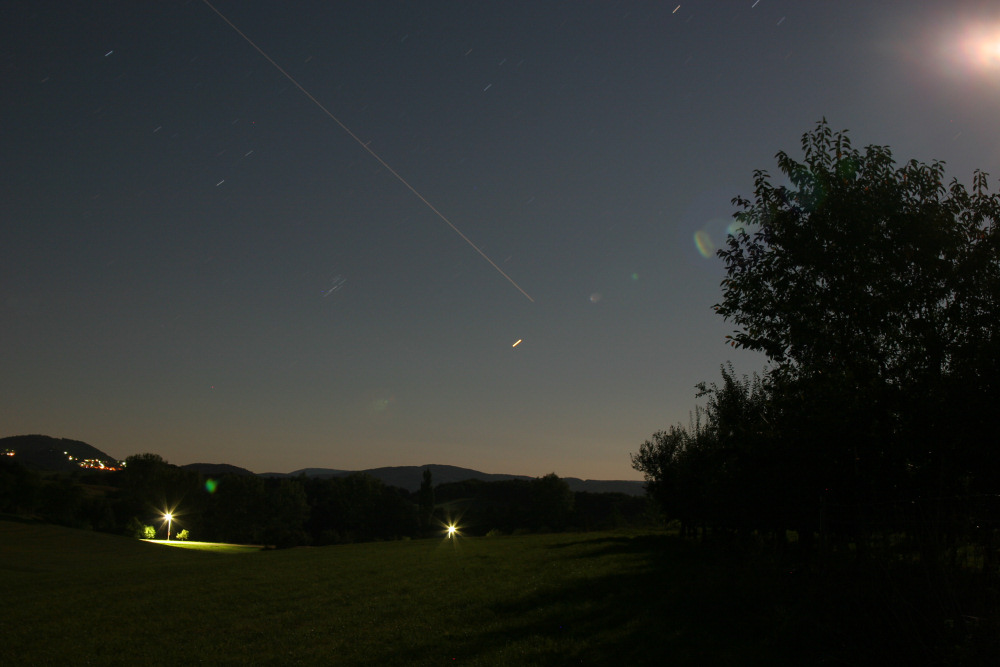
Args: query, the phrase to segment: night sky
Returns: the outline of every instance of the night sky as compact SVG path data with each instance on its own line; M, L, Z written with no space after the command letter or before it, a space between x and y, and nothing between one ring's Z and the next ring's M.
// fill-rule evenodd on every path
M1000 15L995 2L817 2L762 0L723 2L332 2L212 1L216 8L308 92L313 101L204 2L35 2L0 2L0 436L34 433L84 440L119 458L148 450L176 464L223 461L259 472L440 463L515 474L638 480L628 458L654 431L689 419L698 381L719 379L719 365L731 359L740 374L763 370L764 358L725 345L732 328L711 310L721 298L722 262L701 252L723 243L736 195L752 195L752 170L775 168L778 149L799 157L799 138L824 116L858 145L889 144L898 160L945 160L949 174L968 184L976 167L1000 177ZM384 160L426 203L360 145Z

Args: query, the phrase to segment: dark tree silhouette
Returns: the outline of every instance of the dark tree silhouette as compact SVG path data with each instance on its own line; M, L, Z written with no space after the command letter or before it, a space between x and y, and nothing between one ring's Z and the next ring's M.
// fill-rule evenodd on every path
M1000 196L989 192L986 173L975 171L971 192L955 180L945 185L944 164L911 161L898 168L887 146L852 147L846 132L833 132L825 120L802 138L803 163L778 152L778 168L791 185L774 185L768 172L756 171L754 198L736 198L738 231L718 254L727 264L722 298L715 311L738 326L729 340L735 346L764 352L771 360L772 426L785 451L803 453L807 480L800 500L825 498L830 504L857 508L843 520L854 529L879 522L861 508L883 503L991 491L998 469L996 421L988 417L1000 396L997 383L1000 299Z
M381 481L365 473L354 473L345 477L322 479L302 479L310 508L310 514L306 527L316 545L410 537L418 532L419 519L417 506L410 500L405 490L387 486Z
M0 456L0 512L8 512L16 514L31 514L35 510L41 482L40 475L7 456Z
M283 547L296 546L307 542L307 536L303 527L310 511L302 481L295 479L267 479L255 476L227 475L220 479L209 510L206 522L207 530L215 539L232 542L252 543Z
M695 528L720 528L745 531L765 527L777 531L776 521L768 516L774 513L774 458L767 440L767 395L761 379L757 375L738 377L730 365L721 366L722 384L699 383L697 397L707 397L706 406L697 408L688 428L678 425L654 433L652 439L643 443L638 453L631 455L633 467L645 475L648 493L659 503L669 520L679 520L683 535Z
M648 489L672 518L740 531L751 529L779 534L793 527L807 543L815 533L837 533L864 549L873 531L918 533L926 554L956 553L957 536L995 535L1000 523L988 506L1000 477L1000 427L992 415L999 400L1000 345L1000 195L989 192L986 174L975 171L971 191L953 179L946 185L943 162L896 164L887 146L852 147L846 132L833 132L824 120L803 136L801 163L779 151L776 162L787 185L776 185L766 171L755 171L753 198L735 198L737 231L719 253L727 268L718 313L737 326L728 340L735 347L764 352L772 364L763 379L738 379L724 367L722 384L698 386L708 404L690 429L676 427L658 433L633 456L633 466L647 475Z
M434 511L435 501L435 497L431 470L426 468L423 472L423 478L419 490L419 499L420 519L421 529L426 530L430 527L431 519Z
M690 484L691 454L697 450L696 435L678 424L666 430L658 431L641 445L639 452L631 455L632 467L642 473L646 480L647 494L660 506L668 520L680 521L682 535L687 535L695 523L703 518L703 514L697 506L700 493Z
M544 476L531 481L531 496L532 508L531 519L536 529L545 530L562 530L567 526L573 510L575 497L567 482L554 473L550 473Z

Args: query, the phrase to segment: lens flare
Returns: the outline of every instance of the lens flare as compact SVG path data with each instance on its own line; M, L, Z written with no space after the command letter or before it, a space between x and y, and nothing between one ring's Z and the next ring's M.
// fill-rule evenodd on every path
M694 233L694 243L700 255L705 258L710 258L714 256L715 252L715 246L709 233L704 230L699 230Z
M747 231L743 223L735 220L729 224L726 230L728 236L736 236L742 232Z

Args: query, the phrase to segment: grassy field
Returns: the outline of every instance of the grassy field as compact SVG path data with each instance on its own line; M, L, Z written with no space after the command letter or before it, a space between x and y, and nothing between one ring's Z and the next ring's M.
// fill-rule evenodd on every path
M648 665L861 664L869 662L848 633L825 620L809 590L796 584L795 574L758 576L752 568L659 533L595 533L405 541L277 551L203 551L51 526L0 521L0 621L3 629L0 664L127 664L564 665Z

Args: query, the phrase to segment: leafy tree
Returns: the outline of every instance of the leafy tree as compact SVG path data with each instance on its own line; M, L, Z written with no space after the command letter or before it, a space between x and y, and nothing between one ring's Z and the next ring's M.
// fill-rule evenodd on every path
M553 472L542 477L532 480L531 487L532 512L530 516L536 529L542 529L561 530L565 528L573 510L575 497L567 482Z
M435 504L432 476L430 469L425 469L419 491L419 503L421 528L425 530L429 527Z
M41 484L41 478L38 473L27 468L17 461L5 456L0 456L0 511L18 514L30 514L35 510Z
M914 510L924 518L923 545L954 543L960 529L968 540L974 523L995 525L996 517L963 515L953 499L993 493L1000 470L1000 429L992 415L998 402L1000 303L1000 195L990 193L985 174L976 171L971 192L955 180L945 186L943 163L896 165L888 147L853 148L845 132L833 133L824 120L801 140L805 159L800 163L781 151L776 157L785 185L775 185L767 171L756 171L754 198L735 198L737 231L719 254L727 264L722 299L715 310L738 327L728 339L733 346L764 352L772 363L764 377L737 377L730 366L722 368L722 383L700 384L698 397L708 399L689 429L678 426L654 434L632 457L633 466L645 474L648 490L670 517L691 525L783 535L786 527L798 529L805 554L814 533L842 533L863 549L869 532L912 526Z
M394 539L416 535L420 526L418 506L410 499L408 491L385 485L382 481L363 473L355 473L345 477L337 478L303 480L309 508L309 516L305 526L314 543L319 545L380 539Z
M127 524L125 528L125 534L138 539L154 539L156 534L156 530L155 526L149 525L145 525L136 517L132 517Z
M176 540L184 541L188 540L190 535L188 529L183 529L175 535Z
M684 456L691 447L694 439L690 433L680 425L675 425L666 430L657 431L641 445L638 453L630 454L632 467L645 476L647 494L657 502L664 510L667 520L680 520L683 534L687 532L687 528L695 518L685 505L685 501L692 497L684 493L681 481L684 471Z
M118 528L118 523L116 519L111 500L105 495L97 495L90 497L86 497L84 501L83 508L84 513L90 526L96 530L108 532L116 532Z
M868 146L863 153L852 148L845 132L834 134L824 120L802 139L805 163L796 162L783 152L777 153L778 166L792 186L774 186L767 171L755 171L755 200L734 199L742 210L735 216L741 231L729 238L729 248L718 251L727 266L723 300L715 310L741 327L731 339L735 345L764 352L774 361L816 371L849 368L856 372L900 379L945 363L943 319L956 298L953 279L964 243L976 241L982 231L982 216L974 216L970 225L961 219L984 202L972 201L962 186L953 182L950 193L942 184L944 165L911 162L897 170L888 147Z
M44 483L41 487L39 495L39 512L46 520L63 525L74 527L89 527L83 512L85 498L81 487L68 479L65 478Z
M227 475L221 480L212 499L211 511L208 522L212 532L218 539L232 542L255 543L265 543L280 546L292 546L305 542L303 528L310 511L302 481L295 479L268 480L255 476Z
M749 456L740 442L738 432L745 427L735 423L736 416L746 412L746 408L735 408L729 403L744 400L743 390L751 385L749 379L737 380L730 369L723 367L724 386L700 384L698 396L710 395L708 408L697 407L688 428L678 424L657 432L641 445L639 452L631 455L633 468L643 473L646 480L647 494L659 505L668 521L680 521L682 535L692 535L696 528L728 528L742 527L741 517L746 511L746 498L741 496L740 483L743 477L739 465Z
M126 525L124 530L126 535L128 535L137 539L144 539L145 527L137 517L132 517Z
M649 516L650 504L648 499L618 492L598 492L576 491L574 495L573 515L571 521L573 528L586 531L612 529L635 525L652 525Z
M1000 440L996 421L989 417L999 397L997 384L1000 301L1000 196L989 192L986 173L975 171L971 192L955 180L944 185L944 164L911 161L898 168L888 147L874 145L855 150L845 132L832 132L825 120L802 138L804 161L799 162L779 151L776 162L788 185L775 185L767 171L756 171L754 199L736 198L738 230L719 253L728 271L717 312L738 327L729 338L732 346L764 352L774 364L768 382L772 437L787 452L798 452L810 479L799 491L813 503L826 496L836 504L872 508L879 502L989 489L1000 468L994 443ZM845 517L855 528L873 518Z
M784 468L781 454L776 452L768 421L769 396L759 375L738 377L730 363L720 367L722 384L701 382L698 386L697 398L708 398L699 419L701 426L697 435L701 458L712 469L698 474L713 483L713 488L704 491L705 503L711 510L708 517L716 526L745 531L769 526L777 521L776 512L781 503L773 497L775 491L785 481L776 477L776 473Z

